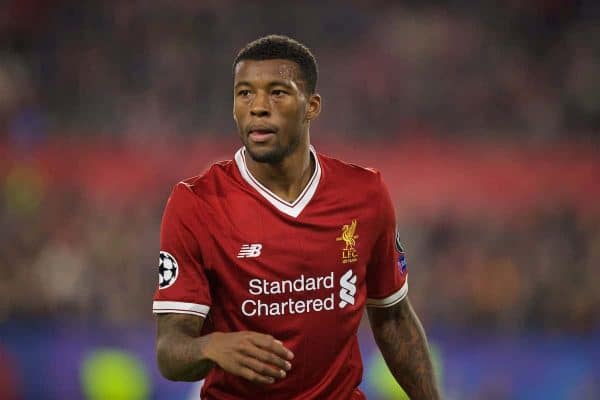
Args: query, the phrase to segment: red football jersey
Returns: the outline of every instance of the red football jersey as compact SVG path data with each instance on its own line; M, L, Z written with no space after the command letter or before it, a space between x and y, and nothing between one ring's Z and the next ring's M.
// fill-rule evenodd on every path
M380 173L318 154L310 147L316 166L313 176L299 197L292 203L282 200L254 178L245 164L245 149L239 149L234 160L215 164L202 175L183 181L176 185L167 203L161 227L159 270L159 285L153 301L153 313L187 313L205 317L205 330L225 332L250 330L269 334L282 341L295 355L288 376L271 385L256 385L215 367L206 378L201 395L202 399L365 399L358 388L362 375L362 363L356 334L365 306L386 307L396 304L406 296L408 290L402 250L396 243L394 209Z

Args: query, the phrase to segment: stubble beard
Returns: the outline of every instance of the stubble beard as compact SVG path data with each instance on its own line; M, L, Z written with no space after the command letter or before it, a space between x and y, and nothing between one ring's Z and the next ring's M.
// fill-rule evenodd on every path
M263 153L256 152L252 150L251 146L245 145L246 151L255 162L271 164L278 164L282 162L284 158L295 151L298 147L300 143L302 135L295 135L293 139L287 146L282 146L278 141L273 149Z

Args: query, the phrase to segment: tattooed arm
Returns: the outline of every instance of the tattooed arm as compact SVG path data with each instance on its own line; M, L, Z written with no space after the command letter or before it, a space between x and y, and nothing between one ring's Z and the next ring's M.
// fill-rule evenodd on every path
M195 315L168 313L170 314L158 314L157 319L157 339L156 346L158 366L163 376L169 380L193 381L202 380L215 364L206 357L204 349L208 336L201 337L200 334L204 319Z
M248 331L226 333L216 332L201 336L201 330L204 319L195 315L168 313L158 315L157 342L156 346L159 369L165 378L178 381L195 381L203 379L215 365L232 374L257 383L270 384L285 377L291 368L291 361L294 355L290 350L284 347L282 343L269 335Z
M407 297L399 303L387 308L368 307L368 315L375 339L388 366L395 379L403 388L412 400L439 400L440 396L435 383L432 364L424 331L418 318L414 312Z

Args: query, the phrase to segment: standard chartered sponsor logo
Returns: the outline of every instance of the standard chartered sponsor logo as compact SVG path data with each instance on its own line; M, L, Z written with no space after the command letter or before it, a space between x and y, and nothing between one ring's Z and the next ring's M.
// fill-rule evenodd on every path
M335 308L335 292L334 288L335 274L332 272L326 275L313 277L308 277L302 274L295 280L270 281L256 278L248 281L248 293L254 297L242 301L241 308L242 314L249 317L272 316L278 316L290 314L301 314L311 312L330 311ZM340 279L341 289L339 293L340 299L338 306L342 308L355 303L356 285L357 276L349 269ZM269 301L269 296L284 294L304 294L293 298L289 297L283 301ZM310 292L321 292L329 290L329 295L310 296Z
M340 279L340 285L341 287L339 295L340 297L339 308L345 308L349 304L354 305L355 302L356 286L357 277L350 268Z

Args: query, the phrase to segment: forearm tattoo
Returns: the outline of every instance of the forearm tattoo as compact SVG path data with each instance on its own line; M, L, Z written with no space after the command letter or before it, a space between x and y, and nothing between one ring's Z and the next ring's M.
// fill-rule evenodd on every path
M214 365L210 362L199 362L200 355L198 349L199 333L201 329L202 323L201 319L196 317L183 314L165 314L158 317L157 347L157 355L160 368L164 375L170 379L174 380L189 381L196 381L202 379Z
M375 339L390 370L397 381L403 388L412 400L438 400L440 396L435 382L432 363L424 331L408 300L405 299L396 305L388 308L369 308L368 313Z

